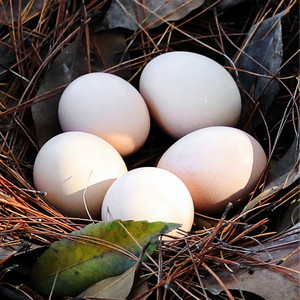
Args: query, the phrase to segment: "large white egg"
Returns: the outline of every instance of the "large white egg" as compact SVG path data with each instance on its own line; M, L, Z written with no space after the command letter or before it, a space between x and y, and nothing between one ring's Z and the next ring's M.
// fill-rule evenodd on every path
M148 63L142 72L140 80L140 92L144 98L149 108L151 116L160 125L163 130L171 136L177 139L193 131L204 127L221 125L228 126L234 126L238 122L241 110L241 97L237 86L234 80L224 67L213 60L202 55L194 53L181 51L174 51L157 56Z
M138 150L144 143L148 136L150 128L150 118L148 109L144 100L138 91L129 83L125 80L115 75L106 73L95 72L81 76L70 83L63 93L60 100L58 110L59 121L63 131L80 131L92 133L102 138L115 147L122 156L130 155Z
M253 190L266 166L267 161L265 153L258 141L248 134L236 128L221 126L200 129L185 136L172 145L163 155L159 161L157 167L168 170L178 176L187 186L193 198L196 211L202 213L218 213L223 211L230 201L236 206L240 202L246 199Z
M190 231L194 218L194 212L193 201L187 188L181 180L176 176L168 171L152 167L144 167L142 168L133 169L115 181L108 190L104 198L102 208L102 220L109 221L114 219L129 220L146 220L151 222L158 221L172 222L182 224L181 230ZM171 235L181 235L173 231Z
M49 202L61 212L69 216L80 217L87 217L85 202L90 215L94 218L100 218L101 206L105 193L112 183L119 177L127 172L127 168L120 154L108 143L104 140L92 134L81 132L68 132L57 135L45 143L39 151L34 164L33 173L34 182L36 189L47 192L45 197Z

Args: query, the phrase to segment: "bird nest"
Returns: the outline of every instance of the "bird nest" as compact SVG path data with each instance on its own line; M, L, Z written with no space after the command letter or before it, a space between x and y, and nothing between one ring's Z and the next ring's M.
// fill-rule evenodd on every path
M242 208L234 209L229 205L223 214L211 216L196 213L192 231L172 240L158 240L158 246L151 258L141 264L139 277L133 286L129 299L296 299L299 282L299 264L297 266L299 205L299 106L299 52L298 48L299 12L298 1L178 1L177 7L161 12L161 8L173 1L107 1L2 1L0 9L0 144L0 191L1 245L0 252L1 266L0 299L46 299L31 286L26 271L37 257L52 243L89 224L90 220L66 217L45 201L43 192L34 188L32 176L34 160L42 144L60 131L56 116L58 98L69 82L80 75L94 71L102 71L119 75L137 87L141 71L148 61L160 53L172 51L189 51L206 55L226 67L238 84L243 99L243 111L238 127L254 136L261 144L267 154L268 166ZM137 153L125 159L129 169L145 166L153 166L164 152L174 141L153 124L146 144ZM182 14L182 8L195 2L194 6L188 8Z

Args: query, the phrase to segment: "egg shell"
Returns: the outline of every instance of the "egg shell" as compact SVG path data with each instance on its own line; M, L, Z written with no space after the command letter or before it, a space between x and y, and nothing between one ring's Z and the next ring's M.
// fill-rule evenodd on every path
M252 192L266 166L267 160L264 150L258 142L250 135L236 128L221 126L215 126L197 130L185 136L176 142L166 151L158 162L157 167L168 170L176 175L186 184L193 198L196 212L202 213L213 214L222 212L230 201L236 206L248 198L250 192Z
M130 171L115 181L108 190L104 198L102 208L102 220L109 221L114 219L129 220L146 220L151 222L158 221L172 222L182 224L181 229L188 231L192 228L194 213L193 201L187 188L181 180L173 174L167 171L153 167L142 167ZM171 234L173 235L182 236L174 230Z
M61 96L58 109L59 122L63 131L81 131L94 134L102 138L115 147L122 156L126 156L134 153L143 145L148 136L150 128L150 115L146 103L140 94L132 85L122 78L112 74L98 72L94 72L79 77L69 84Z
M88 210L93 218L100 219L101 206L105 193L112 183L119 177L127 172L127 168L120 154L108 143L104 140L94 135L83 132L67 132L58 135L46 142L39 151L34 163L33 174L34 183L36 188L47 193L45 198L62 213L68 216L79 217L88 217L84 204L84 198L86 201Z
M151 116L167 134L177 139L195 130L205 127L222 125L227 126L235 126L238 122L241 111L241 97L237 86L234 80L224 67L208 57L195 53L180 51L175 51L159 55L150 61L143 70L140 79L140 92L144 98L149 108Z

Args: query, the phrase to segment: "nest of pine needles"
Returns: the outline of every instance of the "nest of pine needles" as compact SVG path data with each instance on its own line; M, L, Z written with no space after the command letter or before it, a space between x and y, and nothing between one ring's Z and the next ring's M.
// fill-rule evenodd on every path
M299 243L295 240L281 243L281 247L287 245L289 250L284 256L268 261L252 256L255 247L271 243L276 248L276 241L292 236L295 232L290 230L298 221L297 215L299 199L298 179L299 145L299 51L298 47L299 31L299 9L297 1L243 1L235 5L209 1L177 21L163 20L160 26L141 25L135 30L120 28L95 31L111 5L111 1L32 1L19 1L1 1L0 14L0 225L0 256L2 269L0 281L13 290L17 288L15 283L10 283L6 276L15 256L28 250L49 245L63 236L88 224L89 220L71 218L64 216L43 199L43 192L34 189L32 177L33 164L42 140L55 133L56 127L42 132L33 115L32 106L59 96L68 83L57 80L54 65L60 73L59 65L70 59L76 74L100 70L121 75L137 87L140 73L148 61L159 53L178 50L190 51L207 55L226 67L237 80L243 99L243 114L238 127L254 136L262 145L268 157L268 166L245 206L237 210L227 209L222 215L208 216L196 213L193 231L170 242L160 241L158 249L152 260L142 265L143 277L149 286L133 299L153 298L160 299L248 299L241 289L235 294L220 272L225 272L230 279L235 270L245 270L250 274L258 266L277 272L295 284L299 284L298 271L281 265L285 260L297 254ZM262 73L235 65L249 43L249 31L254 24L259 24L283 11L281 20L282 42L281 64L276 72ZM147 143L140 151L126 159L128 169L144 166L154 166L161 155L174 141L153 124ZM44 299L28 285L21 293L22 288L18 288L16 299ZM256 86L261 78L270 79L265 87L266 93L258 99L254 98ZM112 58L106 58L111 51L105 40L113 41L118 36L116 44L125 42L125 46L117 46ZM251 90L247 90L239 79L246 74L254 78ZM203 281L204 275L214 278L220 288L220 293L213 293L213 285ZM279 87L275 92L267 87L275 81ZM76 64L81 63L83 56L85 60L85 68L79 68ZM256 57L252 62L260 64ZM272 34L273 26L266 35ZM271 55L268 60L275 59Z

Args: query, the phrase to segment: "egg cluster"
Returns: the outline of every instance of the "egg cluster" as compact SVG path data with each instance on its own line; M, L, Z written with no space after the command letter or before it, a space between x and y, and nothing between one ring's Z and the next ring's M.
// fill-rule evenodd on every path
M33 174L35 187L47 193L45 197L52 205L66 215L76 217L88 217L108 221L114 219L160 221L180 223L184 231L189 231L193 225L194 211L209 214L221 213L229 202L236 204L245 199L254 188L266 165L267 159L262 147L252 136L234 127L239 120L241 109L241 98L237 85L227 70L211 59L196 53L174 51L159 55L147 64L141 74L139 91L126 81L115 75L97 72L84 75L71 82L63 93L59 103L58 114L61 127L64 132L54 137L42 146L35 160ZM163 131L177 140L163 155L156 166L137 168L128 172L123 157L131 155L141 148L149 135L151 119L155 121Z

